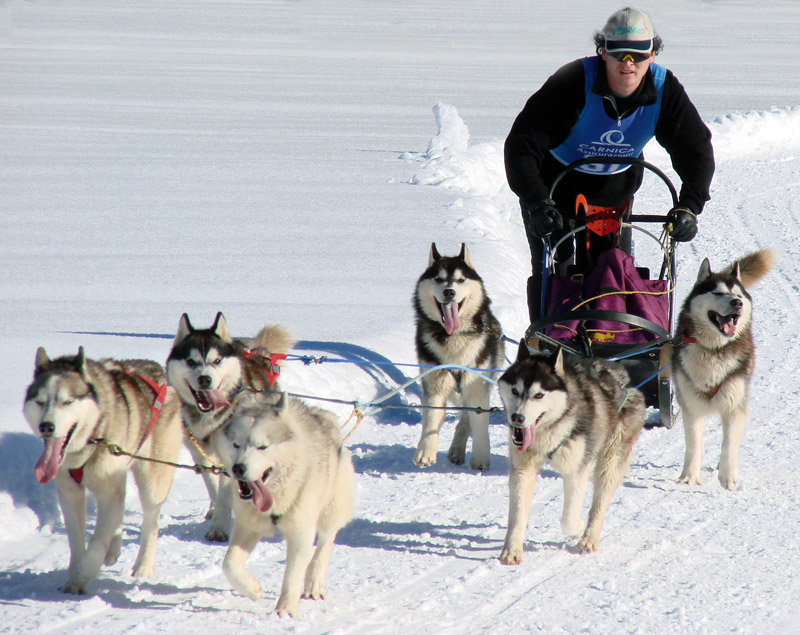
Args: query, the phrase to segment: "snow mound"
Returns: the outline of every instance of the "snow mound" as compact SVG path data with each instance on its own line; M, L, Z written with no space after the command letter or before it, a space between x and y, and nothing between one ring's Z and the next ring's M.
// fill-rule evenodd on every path
M431 139L424 155L405 155L406 158L412 158L423 164L409 182L416 185L425 185L458 189L470 197L493 198L501 194L510 192L506 181L503 158L503 142L498 140L470 145L470 136L468 128L454 106L437 102L433 109L438 128L437 134Z
M713 135L713 142L716 158L725 160L736 159L755 154L763 155L766 151L777 158L777 154L800 150L800 107L767 111L751 111L743 113L732 113L716 119L709 126Z

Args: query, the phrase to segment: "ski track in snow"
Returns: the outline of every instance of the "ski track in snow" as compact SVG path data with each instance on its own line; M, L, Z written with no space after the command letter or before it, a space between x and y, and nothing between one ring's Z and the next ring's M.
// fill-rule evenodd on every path
M196 481L195 513L165 512L157 569L174 571L169 584L158 572L155 581L133 581L126 576L135 553L140 513L126 511L124 549L119 562L101 573L92 596L83 600L65 598L52 588L64 571L33 572L18 562L17 573L0 578L0 596L43 613L43 619L29 618L29 626L40 632L93 630L100 623L115 623L119 609L178 612L185 619L198 613L224 614L246 630L279 625L298 632L397 632L399 614L406 633L454 622L469 624L477 631L547 629L551 624L546 601L567 590L590 595L591 600L560 621L565 631L612 628L622 612L645 611L636 627L708 628L747 601L748 584L733 585L727 596L717 595L713 612L689 599L707 590L705 562L723 575L734 576L734 570L719 569L718 557L736 557L763 570L749 582L776 600L790 602L797 587L772 585L766 575L780 563L734 530L742 515L765 505L776 526L769 528L775 545L798 546L794 528L778 524L795 496L785 473L778 484L775 474L750 471L751 445L770 445L773 429L749 426L743 446L743 484L733 498L724 498L713 466L719 451L720 433L715 424L707 425L703 486L688 488L674 483L680 468L680 429L644 431L635 449L632 465L609 511L601 539L601 552L592 556L576 555L572 542L561 537L559 525L562 496L560 479L547 469L537 481L523 562L519 567L505 567L496 560L505 534L507 447L502 419L492 416L493 466L484 476L447 465L445 454L455 417L450 414L443 430L437 466L421 472L409 464L419 427L406 425L395 414L380 415L396 434L376 433L374 417L366 419L350 441L358 471L359 506L353 522L341 532L329 574L328 603L302 602L303 619L290 626L262 612L276 601L283 566L284 544L277 540L262 541L248 565L266 589L262 603L254 604L230 591L218 568L225 546L202 544L204 494ZM442 173L465 171L471 163L458 158L473 151L467 143L459 153L440 145L440 153L417 156L421 175L412 182L462 189L466 202L460 223L481 224L481 216L469 216L484 203L508 208L509 196L474 193L492 191L497 170L477 171L470 179L488 181L474 188ZM363 400L378 398L411 372L341 366L333 368L300 367L299 363L285 372L291 391L303 385L305 374L318 389ZM786 317L775 334L794 345L798 338L798 290L780 264L769 283L772 295L756 290L756 324L774 310ZM734 192L717 205L732 235L745 237L750 227L741 211L775 195L770 191L781 186L781 175L756 179L761 189ZM750 625L774 620L776 611L761 600L748 607ZM659 579L657 571L674 569L691 560L698 571L685 580ZM787 374L795 366L792 359L782 356L771 361L770 373ZM63 558L67 555L63 529L55 529L51 539ZM625 578L647 577L653 572L651 587L629 587ZM173 542L196 542L189 562L184 562L182 546L172 550ZM37 607L41 602L61 603L57 618ZM725 155L719 157L718 187L725 191ZM682 260L696 262L702 245L698 242ZM185 488L195 476L178 474L175 487ZM680 269L681 283L691 284L695 272ZM767 493L786 495L786 504L766 499ZM401 398L406 404L419 401L413 391ZM346 349L348 345L316 343L319 347ZM397 434L385 454L378 447ZM651 618L655 602L664 615ZM790 419L791 408L775 415ZM725 137L725 123L714 135ZM18 592L8 596L11 581ZM365 563L362 551L373 552Z
M741 449L741 483L733 493L719 487L716 468L722 436L717 420L707 421L700 487L677 485L683 457L682 428L645 430L634 449L632 464L609 509L596 555L579 555L561 532L562 481L548 466L536 481L522 565L508 568L497 561L506 529L508 444L502 415L491 415L492 466L484 475L447 463L446 453L458 415L448 414L441 434L437 465L421 471L410 462L419 436L419 387L411 386L390 402L402 406L366 418L348 439L357 473L357 502L353 521L340 532L332 555L324 602L301 601L300 620L283 620L270 613L277 599L285 562L285 544L278 538L262 540L246 565L263 585L264 597L256 604L232 591L220 569L226 546L203 541L207 497L199 476L180 469L163 510L155 576L150 581L130 578L142 513L130 478L120 560L102 569L86 597L65 596L56 588L65 581L69 547L52 486L40 487L28 477L41 446L27 431L17 401L1 404L9 422L0 437L0 525L3 529L0 599L4 614L3 632L186 632L204 630L311 633L546 632L798 632L800 585L798 462L796 355L800 343L800 105L780 109L734 113L711 120L718 168L698 238L678 251L678 305L693 282L701 259L707 255L715 269L753 249L775 245L779 252L776 268L753 292L758 356L750 412ZM502 163L502 140L472 142L469 127L454 106L440 101L433 108L435 130L426 149L381 151L382 160L396 165L397 187L435 190L449 205L441 214L442 233L453 239L446 252L465 240L508 336L518 340L526 326L524 284L530 262L515 197L507 188ZM292 392L368 405L418 372L399 364L414 362L410 303L403 297L403 319L382 315L371 341L307 340L297 353L395 362L388 366L287 363L282 382ZM153 107L128 127L112 124L114 112L92 123L94 131L127 138L134 152L146 153L142 130L153 136L176 131ZM14 138L79 133L86 123L78 105L62 104L66 125L54 111L32 128L27 122L3 128ZM204 136L183 153L214 153L216 141L232 132L219 113L194 122L189 131ZM117 343L96 335L56 334L65 349L85 337L98 346L146 352L162 360L169 341ZM125 289L109 287L109 305L100 311L99 321L128 318ZM646 180L636 202L665 213L663 185ZM422 269L429 239L414 229L411 237L418 241L411 279ZM675 179L664 150L651 143L645 156ZM47 293L23 290L24 279L6 287L26 300ZM375 308L359 296L355 319L370 319ZM33 232L62 220L43 213L33 219ZM61 166L44 166L59 155L36 158L32 172L46 168L60 175ZM358 291L361 279L337 281L341 295ZM68 46L83 15L78 7L69 17ZM349 404L328 404L343 423L351 413ZM159 30L160 12L146 13L145 28ZM255 128L262 111L255 108L241 125ZM171 241L161 236L146 248L157 253ZM317 299L302 299L297 310L317 310ZM141 35L125 31L131 56L137 49L134 40ZM71 291L58 288L49 297L55 303ZM97 19L116 14L113 7L97 9ZM340 240L340 226L331 222L330 240ZM197 106L178 101L178 115ZM146 316L152 305L143 300L137 311ZM41 110L51 96L45 94L33 104ZM78 58L92 58L91 40ZM172 48L153 50L166 60ZM123 220L123 231L133 231L132 220ZM165 178L181 177L181 164ZM89 163L79 166L83 175L95 168ZM332 11L328 20L348 20ZM291 32L280 34L293 46Z

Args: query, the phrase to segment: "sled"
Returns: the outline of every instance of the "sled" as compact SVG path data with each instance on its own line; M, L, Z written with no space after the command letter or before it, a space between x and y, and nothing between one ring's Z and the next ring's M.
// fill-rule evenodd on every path
M675 273L675 244L668 232L660 232L660 236L645 228L649 224L663 227L667 215L633 213L631 200L612 208L595 204L579 194L575 202L575 216L566 235L553 244L545 237L541 279L529 279L529 293L540 293L540 311L525 332L525 341L530 349L551 351L561 347L567 355L577 358L600 358L622 364L631 376L631 384L643 392L647 405L658 410L658 420L649 419L646 425L671 428L675 417L672 387L669 372L669 349L673 328ZM668 188L673 208L677 203L677 192L669 179L661 170L644 160L627 158L588 157L571 163L555 179L550 190L550 198L568 171L585 164L637 164L659 177ZM652 267L639 266L630 253L631 235L648 239ZM651 271L658 271L657 276L651 277Z

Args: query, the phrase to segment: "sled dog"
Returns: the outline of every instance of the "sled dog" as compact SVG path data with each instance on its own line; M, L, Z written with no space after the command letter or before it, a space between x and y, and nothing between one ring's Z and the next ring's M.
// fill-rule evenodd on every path
M499 369L504 359L504 343L500 324L490 310L490 302L481 279L472 264L466 245L462 243L459 255L451 257L441 256L434 242L430 250L428 266L417 282L413 300L416 322L416 350L419 363L426 366L451 365L477 369ZM484 471L490 466L489 421L488 411L492 385L472 373L456 369L441 369L422 377L422 433L413 461L421 468L435 464L439 432L445 416L444 407L448 400L462 406L481 408L484 412L462 411L448 454L449 460L456 465L464 464L468 437L472 437L471 468Z
M149 577L153 574L160 507L166 498L172 483L174 466L156 461L176 462L183 442L177 395L166 386L163 369L155 362L147 360L89 360L80 347L76 356L66 356L51 360L43 348L37 349L33 381L27 390L23 413L34 433L44 441L44 450L34 469L38 483L56 482L58 497L68 535L70 558L67 582L60 589L66 593L84 594L103 566L114 564L120 555L127 474L132 469L137 484L143 512L139 551L131 573L138 577ZM97 518L94 532L86 547L86 489L96 498ZM110 454L111 445L148 460L134 459L127 455Z
M703 423L706 416L719 414L723 430L722 448L718 468L718 478L724 488L733 489L738 483L738 450L745 423L749 388L755 362L754 345L751 329L752 299L747 290L767 274L774 264L775 252L765 249L744 256L718 273L712 273L707 257L701 264L695 284L685 300L678 318L671 354L671 369L676 397L682 413L686 446L683 470L678 482L698 486L700 467L704 451Z
M187 434L186 444L197 464L220 464L218 444L220 431L248 391L279 390L276 381L280 361L294 344L288 332L276 325L264 327L252 341L235 340L231 337L224 315L218 312L214 322L209 329L195 329L186 314L181 315L175 340L166 365L168 383L175 387L180 398L183 421ZM210 541L227 542L230 530L233 487L231 479L204 470L203 477L211 502L207 517L211 520L205 538Z
M244 567L246 560L262 536L271 536L277 526L287 543L286 565L279 598L275 610L280 615L297 616L300 596L321 600L330 555L336 534L351 518L354 495L354 472L350 453L342 444L336 419L332 413L306 404L283 393L276 401L275 395L251 394L239 405L224 430L223 456L226 467L238 486L238 495L234 499L234 523L229 546L223 561L224 574L235 589L253 600L259 599L262 592L260 584Z
M562 475L564 482L564 503L561 525L565 534L578 539L577 547L582 552L596 551L603 520L613 495L629 466L632 448L643 427L645 419L645 400L641 392L629 386L629 375L621 366L602 360L582 360L573 365L565 364L561 349L552 355L531 353L523 341L516 360L500 377L498 385L510 432L509 452L510 463L508 528L500 558L503 564L519 564L522 558L523 546L535 479L546 460ZM588 478L593 479L593 494L587 525L580 516Z

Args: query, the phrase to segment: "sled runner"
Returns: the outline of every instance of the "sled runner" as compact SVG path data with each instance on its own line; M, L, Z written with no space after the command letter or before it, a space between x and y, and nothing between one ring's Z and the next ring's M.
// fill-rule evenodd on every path
M658 227L666 223L666 215L633 214L630 199L617 207L598 205L578 194L575 203L575 214L565 235L551 244L549 238L544 239L541 280L532 276L528 285L529 302L538 296L540 310L524 334L530 349L553 350L560 346L568 354L581 358L600 358L621 363L629 373L632 385L644 392L647 405L659 410L659 422L649 424L671 427L673 420L672 389L667 365L669 354L667 345L672 336L675 271L675 244L666 231L658 236L644 227L648 224ZM555 179L550 191L550 198L568 171L585 164L636 164L657 175L669 189L673 207L677 205L677 192L667 176L653 165L641 159L591 157L572 162ZM632 255L632 233L636 238L647 237L643 250L637 242L637 251L649 251L654 268L637 266ZM651 271L658 271L658 275L651 278Z

